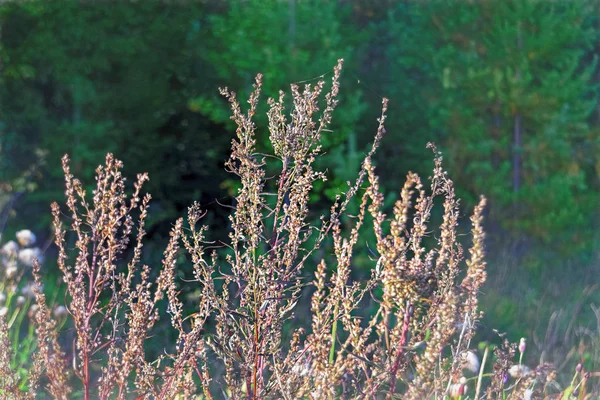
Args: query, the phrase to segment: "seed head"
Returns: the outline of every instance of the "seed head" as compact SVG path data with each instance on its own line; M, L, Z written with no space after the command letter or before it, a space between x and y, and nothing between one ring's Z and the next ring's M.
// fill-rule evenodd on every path
M526 340L525 338L521 338L520 341L519 346L518 348L520 353L523 354L525 352L526 348Z
M12 257L16 256L16 255L19 250L19 246L16 242L12 240L8 242L4 244L4 245L0 251L2 254L8 257Z
M36 242L36 237L34 233L27 229L23 229L25 230L18 231L16 234L17 239L20 245L24 247L28 247L32 245Z

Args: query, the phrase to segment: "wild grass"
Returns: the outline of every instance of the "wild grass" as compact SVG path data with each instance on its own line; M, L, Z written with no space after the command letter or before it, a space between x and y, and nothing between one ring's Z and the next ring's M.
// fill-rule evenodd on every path
M328 214L313 222L309 197L317 180L326 180L326 173L315 168L315 162L322 154L321 137L329 128L338 99L342 63L340 59L329 87L325 82L291 87L291 106L286 105L283 91L277 99L267 99L272 154L257 153L255 116L262 86L259 74L244 112L234 92L220 89L231 105L232 119L237 126L227 169L241 181L229 219L231 226L228 242L218 245L207 240L201 204L191 204L186 218L175 220L161 266L143 264L145 227L151 196L142 192L147 174L139 174L129 195L122 162L110 154L96 172L96 188L90 196L70 170L69 156L63 157L66 205L52 204L58 263L66 289L65 304L72 330L59 330L41 287L43 269L37 261L32 269L38 285L33 287L38 309L33 320L38 345L24 387L16 384L9 354L14 354L6 318L0 315L0 394L3 398L164 399L397 399L487 398L492 399L540 398L553 393L554 372L548 363L531 370L521 363L526 343L485 349L482 363L473 340L481 312L478 307L481 288L486 279L482 217L486 200L482 197L471 217L471 244L466 254L459 242L459 204L452 181L443 169L442 156L431 144L435 164L428 182L411 172L392 210L386 210L373 158L384 137L388 102L384 98L375 137L354 182L338 195ZM364 281L353 280L352 268L361 235L367 229L374 231L372 272ZM148 341L160 341L168 327L165 318L176 335L175 343L163 343L164 352L151 360L147 353ZM179 292L184 285L196 285L198 308L188 313ZM437 203L444 210L440 226L431 226L432 210ZM302 304L310 304L310 317L302 320L293 313ZM181 279L181 264L190 263L194 279ZM358 202L358 213L349 216L349 203ZM578 377L570 387L586 387ZM368 303L374 306L367 316L362 308ZM435 238L431 247L425 244L426 237ZM493 363L491 373L484 368Z

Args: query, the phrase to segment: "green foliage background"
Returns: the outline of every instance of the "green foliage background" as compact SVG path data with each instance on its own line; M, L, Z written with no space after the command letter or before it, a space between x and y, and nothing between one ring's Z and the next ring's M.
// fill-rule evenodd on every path
M27 227L50 239L49 202L62 199L61 155L70 153L74 173L92 185L94 169L109 151L125 162L127 176L146 170L152 179L146 188L153 196L147 262L158 263L170 225L196 199L206 206L213 239L224 238L228 228L226 204L230 204L235 183L223 168L233 134L227 102L218 95L218 86L228 86L245 98L258 71L264 74L264 95L274 96L291 83L327 79L337 58L345 58L340 106L334 117L334 129L325 139L326 155L321 167L328 168L330 180L314 198L315 206L325 211L333 194L355 175L374 130L382 96L390 97L388 133L376 164L387 192L398 192L409 169L427 176L432 156L424 147L428 141L436 142L457 185L465 213L469 213L480 193L488 195L489 283L482 298L488 326L519 333L541 330L553 309L573 307L586 286L596 282L599 271L600 140L598 110L598 52L600 0L558 2L527 0L473 2L461 1L397 2L393 1L249 0L178 2L82 2L70 1L3 2L0 6L0 182L11 182L13 201L4 193L2 216L12 215L5 232ZM367 265L369 238L365 238L365 254L358 254L357 265ZM261 147L268 149L268 131L261 130ZM22 174L36 164L36 173Z

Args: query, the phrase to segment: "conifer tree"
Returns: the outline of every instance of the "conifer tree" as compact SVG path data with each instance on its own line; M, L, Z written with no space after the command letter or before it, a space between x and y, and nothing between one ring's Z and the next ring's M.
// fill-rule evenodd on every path
M596 34L592 22L594 2L583 1L553 2L522 0L511 0L502 2L447 2L437 1L411 6L401 15L412 24L402 30L404 42L393 56L405 66L410 60L426 76L417 92L426 98L424 116L426 129L432 130L443 145L454 174L459 176L460 186L468 191L462 197L483 192L491 197L492 217L514 232L526 233L528 237L549 242L553 237L570 249L586 244L582 229L600 198L592 187L596 173L594 166L598 140L587 122L597 103L597 88L591 81L597 65L589 56ZM410 29L423 35L409 35Z

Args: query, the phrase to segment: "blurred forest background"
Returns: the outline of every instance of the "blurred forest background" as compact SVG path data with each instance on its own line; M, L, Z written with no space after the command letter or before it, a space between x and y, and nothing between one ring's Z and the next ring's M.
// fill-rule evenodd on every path
M327 212L332 197L355 176L374 133L383 95L391 99L386 138L377 157L377 169L386 193L398 193L409 169L428 177L433 155L424 147L431 140L442 150L447 169L459 188L464 214L470 213L480 193L490 198L486 216L489 278L482 295L484 332L496 328L511 334L543 337L551 319L558 338L574 325L596 325L589 304L600 301L594 285L600 283L600 109L598 105L600 24L600 1L481 1L233 0L229 1L160 1L116 2L52 1L3 2L0 7L0 229L6 242L18 229L31 228L45 244L48 275L55 269L49 206L52 201L64 202L60 158L65 152L71 155L73 173L92 186L95 168L109 151L124 161L127 177L147 170L151 179L146 188L153 196L144 263L159 264L171 224L197 199L209 212L204 222L210 224L212 240L226 237L228 206L237 184L224 170L234 129L226 100L219 96L217 87L227 86L246 98L257 72L264 73L264 96L274 96L292 83L328 79L338 58L345 58L340 104L333 121L335 129L325 137L326 155L320 167L328 169L329 182L317 188L315 208ZM367 237L364 253L356 256L356 266L370 268ZM263 113L260 147L268 149L268 134Z

